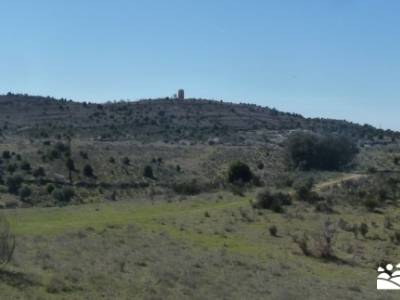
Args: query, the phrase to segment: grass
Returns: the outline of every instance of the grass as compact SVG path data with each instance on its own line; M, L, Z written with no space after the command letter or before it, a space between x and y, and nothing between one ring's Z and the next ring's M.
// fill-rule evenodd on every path
M16 210L4 210L18 239L16 256L10 268L37 277L39 284L23 290L0 283L4 295L32 294L42 299L56 299L66 297L73 299L100 297L108 299L128 299L134 295L139 299L152 296L167 299L197 298L220 298L228 295L233 299L249 298L260 299L267 297L273 299L286 298L297 293L309 299L331 298L375 299L378 295L375 289L376 272L375 266L382 258L397 264L396 247L391 243L389 237L391 233L383 227L384 215L396 215L399 209L391 207L379 214L343 205L335 208L337 214L327 215L315 212L312 205L296 201L283 215L267 211L253 210L249 202L253 196L237 197L227 193L191 196L182 201L130 202L123 201L56 208L32 208ZM328 219L336 224L342 218L350 224L368 223L370 230L366 238L355 239L352 233L339 230L334 242L334 252L345 264L304 256L292 239L291 235L306 233L311 236L318 234L322 223ZM272 224L278 228L279 237L272 237L267 231ZM400 228L398 220L393 217L394 229ZM373 239L376 234L383 240Z

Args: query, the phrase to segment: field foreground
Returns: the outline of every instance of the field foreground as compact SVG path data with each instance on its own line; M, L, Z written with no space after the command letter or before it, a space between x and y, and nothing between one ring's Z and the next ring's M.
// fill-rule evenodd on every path
M218 194L207 194L168 202L158 201L151 203L143 201L93 204L58 208L33 208L5 211L17 236L17 246L13 261L1 273L2 299L213 299L388 299L396 293L376 292L376 264L382 259L396 259L396 248L390 241L384 225L383 214L371 213L344 206L332 214L317 213L312 206L305 203L296 202L283 214L253 209L250 204L253 195L241 197L222 192ZM338 260L330 261L304 255L292 237L306 233L313 237L327 220L333 223L344 222L351 224L365 222L371 226L367 236L354 237L352 233L341 229L335 237L334 252ZM339 182L332 180L316 187L321 189ZM277 227L277 236L272 236L268 230L272 225ZM384 214L395 216L399 209L392 209ZM347 175L353 180L355 175Z

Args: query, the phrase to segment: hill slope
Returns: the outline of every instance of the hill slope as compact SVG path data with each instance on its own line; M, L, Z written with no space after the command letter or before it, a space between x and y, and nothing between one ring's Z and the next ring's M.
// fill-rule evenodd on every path
M142 141L153 141L162 140L172 142L182 140L199 141L203 142L211 139L219 141L240 144L248 140L262 142L266 140L271 132L301 129L324 133L337 133L347 135L359 139L373 139L378 137L382 140L386 137L390 139L400 136L396 132L380 130L368 125L360 125L345 121L326 119L315 119L305 118L300 115L280 112L274 109L250 104L236 104L210 100L196 99L190 99L182 101L174 99L167 99L144 100L132 102L111 102L104 104L82 103L47 97L7 94L0 97L0 124L3 134L12 134L16 133L33 137L50 137L62 134L103 139L134 139Z

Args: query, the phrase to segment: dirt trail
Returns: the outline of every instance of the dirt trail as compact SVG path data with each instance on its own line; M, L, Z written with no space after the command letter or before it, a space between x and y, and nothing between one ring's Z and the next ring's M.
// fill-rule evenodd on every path
M355 181L368 176L369 175L361 174L344 174L343 176L317 184L316 183L315 189L316 191L320 191L325 188L331 187L337 184L340 184L349 181Z

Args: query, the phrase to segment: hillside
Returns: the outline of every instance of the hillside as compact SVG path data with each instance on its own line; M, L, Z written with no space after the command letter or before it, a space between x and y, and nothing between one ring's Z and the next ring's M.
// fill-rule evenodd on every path
M399 203L400 195L400 138L398 133L338 120L312 119L250 104L237 104L201 99L159 99L98 104L74 102L61 99L8 94L0 97L0 261L0 299L355 299L377 299L375 270L377 265L385 266L385 262L396 262L400 235Z
M3 135L12 135L16 133L29 137L55 137L59 135L65 135L103 140L135 140L149 142L159 141L174 142L184 141L199 142L211 142L240 144L269 141L268 139L289 131L302 129L322 133L336 133L349 136L364 141L391 141L399 137L399 133L380 130L368 125L361 125L339 120L305 118L300 115L281 112L271 108L248 104L236 104L219 101L196 99L178 100L170 98L127 102L112 102L101 104L74 102L69 100L35 96L8 94L0 97L0 125Z

